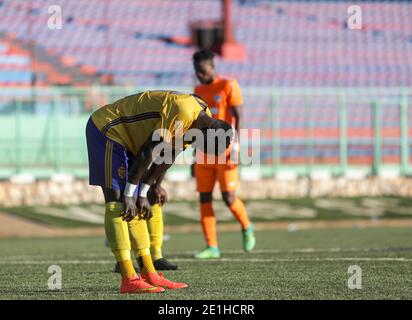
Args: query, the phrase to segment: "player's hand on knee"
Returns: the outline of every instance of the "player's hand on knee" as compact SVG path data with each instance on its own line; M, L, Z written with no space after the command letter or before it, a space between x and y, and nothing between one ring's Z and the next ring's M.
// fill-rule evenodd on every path
M138 197L137 202L136 202L139 219L142 219L147 220L151 218L152 217L151 206L148 200L148 198L144 197Z
M158 204L161 206L163 206L165 202L166 203L168 199L167 192L163 187L159 186L154 186L150 188L147 195L150 205Z
M159 185L159 186L154 187L153 190L155 197L155 202L163 206L165 202L166 203L168 198L167 193L167 192L164 188Z
M137 206L136 205L135 200L133 197L129 197L125 196L123 201L124 203L124 210L121 215L123 219L124 220L128 222L135 218Z

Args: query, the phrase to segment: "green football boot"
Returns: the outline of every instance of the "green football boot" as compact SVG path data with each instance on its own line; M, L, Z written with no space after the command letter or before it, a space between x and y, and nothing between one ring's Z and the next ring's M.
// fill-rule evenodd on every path
M195 258L200 259L207 259L220 258L220 251L218 247L212 247L210 246L208 247L202 251L196 254L195 253Z
M243 246L244 251L248 252L252 251L255 246L256 242L256 239L254 233L254 229L253 224L249 224L251 225L247 228L248 229L242 230L242 234Z

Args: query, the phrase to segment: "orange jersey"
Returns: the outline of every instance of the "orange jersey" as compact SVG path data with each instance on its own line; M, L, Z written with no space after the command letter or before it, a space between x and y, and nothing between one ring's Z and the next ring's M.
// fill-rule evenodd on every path
M225 121L233 127L235 127L235 120L232 113L230 112L230 108L236 107L243 104L243 99L238 82L235 80L222 78L218 75L211 84L201 84L195 87L195 94L199 96L208 104L211 114L215 118ZM215 158L215 162L212 164L207 164L207 156L199 152L199 157L203 157L203 165L208 166L212 166L217 165L218 158ZM230 147L226 152L227 161L226 166L230 163L228 159L230 152Z
M218 75L211 84L201 84L195 87L195 94L199 96L207 103L214 118L222 120L233 126L234 126L234 119L232 114L229 109L243 104L243 99L238 82L235 80L222 78Z

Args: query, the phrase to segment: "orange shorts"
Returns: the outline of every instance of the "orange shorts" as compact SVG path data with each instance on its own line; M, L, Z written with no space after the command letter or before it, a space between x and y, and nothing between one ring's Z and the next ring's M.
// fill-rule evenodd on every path
M218 180L221 192L228 192L237 190L238 180L238 167L236 166L233 167L222 164L195 164L195 174L197 185L197 191L203 193L208 193L213 191L216 180Z

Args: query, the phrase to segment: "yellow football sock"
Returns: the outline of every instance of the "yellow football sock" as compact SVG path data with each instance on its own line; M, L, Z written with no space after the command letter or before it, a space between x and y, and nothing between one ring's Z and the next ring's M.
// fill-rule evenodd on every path
M148 226L150 237L150 249L153 260L157 260L162 258L163 231L163 215L161 206L159 204L155 204L151 207L152 213L152 217L149 219L147 224Z
M128 253L129 259L124 260L120 261L116 260L118 261L122 277L125 278L133 278L136 276L136 272L133 265L132 261L130 257L130 251L122 250L120 250ZM115 251L115 255L116 257L116 253Z
M152 258L150 254L151 253L144 255L139 255L139 252L138 254L139 256L142 260L143 267L141 271L143 273L152 273L156 272L155 267L154 267Z
M135 254L137 259L142 258L143 267L141 270L142 273L151 273L156 271L153 265L152 259L150 253L150 239L147 224L145 220L139 220L136 218L129 222L128 221L128 226L131 242L131 247Z
M117 262L119 262L122 277L133 278L136 274L131 259L130 253L131 247L127 223L123 221L120 215L123 209L123 204L119 202L110 202L106 204L105 221L105 228L106 236L109 242L112 251Z

